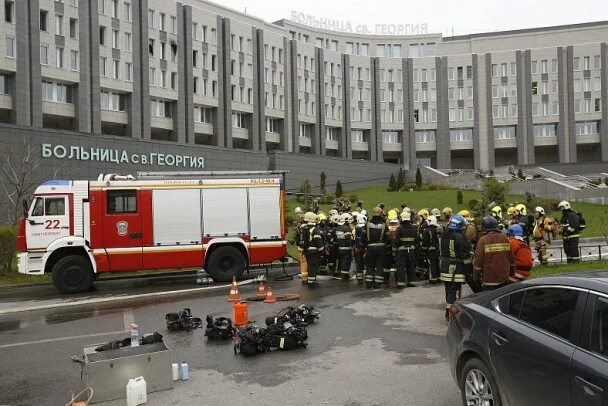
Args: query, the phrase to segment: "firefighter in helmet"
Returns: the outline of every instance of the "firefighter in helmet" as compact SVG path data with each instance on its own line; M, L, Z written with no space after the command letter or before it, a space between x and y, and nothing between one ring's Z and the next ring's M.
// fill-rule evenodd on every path
M387 231L385 222L383 218L383 210L379 207L372 208L372 219L366 224L365 239L365 245L367 249L367 267L365 276L366 288L380 288L384 280L383 271L383 260L385 252L385 243L387 236Z
M360 214L357 218L357 224L354 230L354 234L353 255L355 261L356 269L356 277L358 285L362 285L364 280L365 258L365 254L366 246L365 248L366 235L365 237L367 218Z
M579 243L580 232L582 228L580 218L577 212L573 211L568 201L562 201L558 204L558 208L562 211L562 217L560 221L563 241L563 248L567 258L567 262L580 262Z
M300 207L297 207L295 211L296 214L295 219L295 225L294 236L298 251L299 255L300 269L300 275L302 284L306 285L308 276L308 270L306 258L304 249L299 246L299 243L302 239L302 230L306 227L307 223L304 218L305 216Z
M503 231L506 229L504 219L503 221L503 216L502 209L498 204L491 209L490 215L494 217L496 219L497 223L497 228L499 231Z
M423 234L425 229L428 227L427 220L430 215L429 211L426 209L421 209L418 213L418 241L416 253L416 272L418 279L424 278L428 273L428 262L426 249L420 244L422 234Z
M349 281L349 272L352 259L352 243L353 245L351 224L353 219L351 215L347 213L340 214L337 227L332 230L332 238L338 251L340 272L340 276L343 281Z
M453 213L453 212L452 208L448 207L444 207L441 212L441 218L438 218L438 225L441 227L445 230L450 219Z
M546 215L543 207L537 206L535 209L534 218L535 220L532 234L535 242L535 248L539 262L544 265L548 264L549 261L548 248L555 236L557 225L554 218Z
M421 235L421 245L426 252L429 265L429 284L436 284L439 280L439 230L437 216L432 215L427 219L428 226L423 231Z
M400 216L401 221L395 233L392 243L397 269L395 276L395 284L397 288L411 287L416 286L412 283L415 279L416 255L415 249L418 242L418 234L416 228L411 221L411 212L407 211L403 211Z
M307 212L304 216L304 220L306 224L301 231L301 237L298 245L302 248L305 254L308 267L308 274L307 283L310 288L316 286L316 278L318 273L320 260L323 254L324 244L320 229L317 224L318 220L318 216L313 212Z
M385 286L389 286L391 272L395 272L395 262L393 254L393 241L395 237L397 229L399 226L398 214L396 209L390 209L387 214L387 230L388 234L387 238L385 242L385 253L383 265L384 278L383 283Z

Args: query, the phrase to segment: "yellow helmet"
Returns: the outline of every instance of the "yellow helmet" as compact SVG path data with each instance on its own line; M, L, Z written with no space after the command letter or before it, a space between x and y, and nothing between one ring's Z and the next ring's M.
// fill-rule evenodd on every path
M318 216L313 212L308 212L304 214L304 222L311 224L312 223L316 223L318 220Z
M507 214L511 216L517 215L519 212L519 211L516 207L512 206L507 209Z
M381 217L383 214L383 210L379 207L374 207L372 210L372 217Z
M319 223L321 221L327 220L327 216L322 212L321 211L318 215L318 219Z
M387 217L388 217L388 220L394 220L398 218L398 216L397 211L393 210L389 210Z
M464 209L466 210L461 210L458 214L465 218L466 220L470 220L472 219L471 214L468 210Z
M502 218L502 209L499 205L495 206L491 209L492 213L494 213L498 218Z
M443 208L443 209L441 213L444 215L446 215L450 216L454 213L453 212L452 208L448 207L447 207Z
M527 215L527 210L525 205L520 203L521 204L517 204L515 207L519 212L519 213L523 215Z
M428 219L428 218L430 214L428 210L427 209L423 209L418 212L418 215L424 219L424 220Z

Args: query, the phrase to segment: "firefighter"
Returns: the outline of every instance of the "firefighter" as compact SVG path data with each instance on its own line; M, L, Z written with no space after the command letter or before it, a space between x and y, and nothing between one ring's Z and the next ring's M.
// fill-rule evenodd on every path
M339 262L340 256L339 249L335 240L335 236L334 232L336 228L340 225L341 219L341 215L335 209L335 213L330 216L329 223L329 227L327 230L327 235L326 237L328 246L326 252L328 252L328 262L327 266L328 274L338 277L340 274L340 266Z
M473 281L481 281L484 290L490 290L499 288L507 284L514 270L514 262L508 237L497 229L498 225L496 219L492 216L485 216L482 221L482 228L484 235L478 240L473 263Z
M300 242L299 246L304 250L308 267L308 273L307 284L309 287L313 287L317 285L316 278L318 273L320 261L323 254L324 244L320 229L317 225L318 217L314 212L307 212L304 216L305 225L302 230Z
M401 289L407 287L411 287L416 286L412 283L415 279L416 257L416 246L418 242L418 234L416 228L411 221L411 212L403 211L400 216L401 222L396 230L394 238L392 242L392 246L395 256L395 261L397 266L397 270L395 276L395 283L396 287Z
M357 224L354 230L354 237L353 254L355 262L356 268L356 277L358 285L362 285L364 280L364 272L365 250L365 227L367 220L364 216L361 215L357 217Z
M560 221L563 239L563 248L566 255L568 263L580 261L579 246L580 221L579 216L571 207L570 203L567 201L562 201L558 204L558 208L562 211L562 217Z
M383 210L379 207L372 208L372 219L366 224L365 241L365 245L367 249L367 267L365 276L366 288L380 288L384 279L382 267L385 250L385 244L387 232L385 222L383 218Z
M444 207L441 212L442 216L442 220L440 222L439 220L439 225L444 227L445 230L449 221L453 213L453 212L452 208L448 207Z
M439 222L441 219L441 212L438 208L434 208L430 210L430 215L436 217L436 218Z
M462 286L465 282L465 275L471 273L471 250L470 245L463 233L463 230L466 225L466 220L461 216L457 214L451 217L446 229L440 238L440 279L444 282L446 303L445 313L446 323L449 319L449 309L456 300Z
M393 243L399 223L397 210L392 209L387 212L387 238L385 242L385 253L383 265L383 270L384 274L383 284L387 286L389 285L391 272L395 272L395 262L393 254Z
M304 215L298 206L295 211L296 212L295 225L294 235L299 255L300 269L300 275L302 284L305 285L307 284L308 270L306 258L305 253L303 248L299 246L298 242L302 240L301 234L302 230L306 227L306 223L304 219Z
M426 250L418 242L417 246L416 257L416 273L419 279L425 278L428 274L429 269L427 254ZM427 227L427 220L430 215L429 211L426 209L421 209L418 213L418 241L421 242L421 237L424 231Z
M421 246L426 250L429 267L429 284L436 284L439 279L439 255L438 251L439 247L439 233L437 216L432 215L427 219L428 227L423 232L421 236Z
M491 216L493 216L497 221L497 229L502 232L505 228L505 224L503 219L502 210L502 209L498 204L491 209Z
M322 237L324 248L320 268L325 269L319 272L323 274L327 273L331 275L335 270L335 266L337 259L336 250L333 243L331 233L333 226L325 214L322 211L318 213L318 228Z
M545 209L539 206L535 208L534 219L534 225L532 235L535 242L535 248L539 262L543 265L547 265L549 260L548 247L553 239L556 228L555 218L545 216Z
M510 276L509 281L514 282L522 281L528 278L533 265L533 261L531 249L525 240L522 227L518 224L515 224L508 227L507 232L509 239L511 250L514 260L514 265L515 267L513 275Z
M467 222L464 232L465 236L470 243L474 252L475 246L477 238L477 229L474 222L475 219L472 216L469 210L463 209L458 214L464 217Z
M338 264L339 262L340 278L344 281L349 281L349 272L352 259L352 243L353 245L351 224L352 220L352 216L347 213L343 213L339 218L337 227L332 230L332 238L338 251L339 259Z
M527 209L525 205L520 203L515 206L518 212L517 219L517 223L522 227L523 231L523 236L526 241L529 245L529 239L531 234L532 228L532 222L530 218L527 213Z

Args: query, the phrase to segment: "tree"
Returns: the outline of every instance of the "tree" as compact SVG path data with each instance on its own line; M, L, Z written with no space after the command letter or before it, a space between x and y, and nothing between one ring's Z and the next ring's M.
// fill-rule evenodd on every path
M499 181L494 178L490 178L483 181L480 206L476 211L480 212L485 212L490 208L489 206L499 205L503 206L506 200L506 195L509 187L508 183L504 183Z
M518 178L523 180L524 178L525 180L525 177L521 168L519 168L517 172L517 176Z
M463 201L463 194L461 190L458 190L457 195L457 203L458 205L462 205Z
M417 188L421 188L422 184L422 177L421 172L419 166L416 171L415 180L415 181Z
M326 193L326 175L324 171L322 171L320 175L320 191L321 195L325 195Z
M343 196L343 192L342 185L340 181L341 180L337 180L336 184L335 193L336 198L339 198Z
M398 174L396 182L396 190L398 191L402 189L404 185L405 181L405 176L403 168L400 168Z
M388 192L393 192L397 190L396 187L396 180L394 174L391 174L389 180Z
M299 193L297 197L297 200L302 203L303 203L304 207L308 207L310 205L311 201L311 196L310 196L312 189L311 185L308 179L305 179L300 185L299 189Z

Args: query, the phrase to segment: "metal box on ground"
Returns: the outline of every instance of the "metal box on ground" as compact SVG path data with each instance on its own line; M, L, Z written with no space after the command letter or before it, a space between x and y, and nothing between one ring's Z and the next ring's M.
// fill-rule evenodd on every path
M87 385L92 387L94 391L91 403L107 401L126 397L126 386L130 379L143 376L147 384L147 393L169 389L171 389L172 385L171 351L163 342L100 352L95 352L96 346L83 347Z

